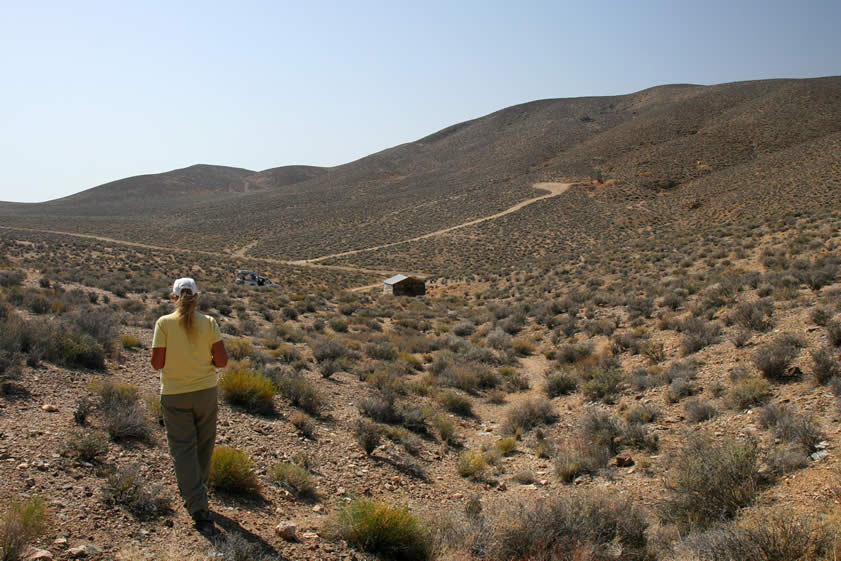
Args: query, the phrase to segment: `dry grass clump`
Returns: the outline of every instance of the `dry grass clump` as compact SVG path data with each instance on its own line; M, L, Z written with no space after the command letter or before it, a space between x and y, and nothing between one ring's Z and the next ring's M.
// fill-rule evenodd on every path
M453 439L455 435L455 423L444 414L439 414L432 417L429 421L431 427L442 443L449 444Z
M702 435L694 435L689 438L687 445L674 456L666 482L669 495L663 504L662 516L665 521L676 524L682 532L706 528L720 520L733 518L739 509L751 503L758 490L760 452L754 440L739 440L728 438L717 443Z
M709 401L701 399L688 400L684 405L684 412L687 420L693 423L698 423L712 419L718 414L715 408Z
M105 455L108 451L108 439L107 434L101 431L85 428L77 428L70 433L63 447L63 453L80 461L87 462L92 462Z
M358 419L354 427L354 436L369 457L379 445L382 439L383 432L379 425L362 419Z
M0 560L5 561L17 561L24 552L27 545L46 531L48 518L47 514L46 501L40 497L33 497L26 500L12 500L6 504L0 516Z
M812 372L815 382L821 385L827 385L833 378L841 376L841 365L834 357L833 349L827 345L811 352L811 357L813 365Z
M563 371L549 371L545 375L543 390L546 395L550 399L575 392L578 386L578 378L569 372Z
M735 381L733 385L726 394L726 400L734 409L744 410L764 403L771 396L771 390L769 382L762 378L752 376L741 378Z
M219 383L224 398L229 404L240 406L250 411L268 415L274 411L273 398L278 391L272 379L262 373L249 368L248 363L233 361L228 366L224 375Z
M442 392L439 396L439 399L443 407L448 411L454 414L464 417L472 417L474 414L472 406L472 402L469 398L451 390Z
M163 486L150 484L140 475L140 466L134 464L126 466L121 466L113 473L109 475L102 489L103 500L106 504L122 506L138 519L145 520L156 518L171 511L169 497L163 495Z
M297 498L306 501L315 501L318 497L315 483L311 474L303 467L295 463L283 462L273 465L270 470L269 475L271 480L285 489Z
M803 450L807 454L814 450L816 444L823 440L823 436L819 428L812 420L797 414L790 407L768 404L762 411L759 417L760 425L773 431L775 436L785 442L798 444Z
M457 466L457 471L461 477L467 477L478 480L483 480L488 466L488 457L480 450L472 449L462 452L459 456Z
M212 454L208 481L210 486L218 490L229 493L241 495L248 495L258 493L259 485L256 476L251 469L252 462L249 456L242 450L223 446L215 448Z
M404 561L424 561L430 558L432 551L430 536L421 521L409 512L408 507L392 505L359 497L338 510L333 521L333 531L352 546L377 555L385 559Z

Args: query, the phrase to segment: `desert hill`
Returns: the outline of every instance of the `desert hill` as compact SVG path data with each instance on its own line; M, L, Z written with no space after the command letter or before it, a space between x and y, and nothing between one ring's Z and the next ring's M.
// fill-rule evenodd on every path
M396 560L766 561L770 559L836 560L841 552L841 201L841 78L657 87L625 96L537 101L509 108L335 168L286 167L261 172L204 166L116 182L63 199L35 205L3 204L0 213L0 557L139 561ZM160 418L159 379L148 363L154 321L172 310L169 283L187 273L199 279L201 310L217 319L232 361L220 374L220 400L216 458L210 481L212 517L224 536L201 536L181 506ZM431 272L425 297L383 295L382 273ZM252 262L281 286L236 286L230 272Z
M594 204L633 205L642 200L668 201L667 206L691 204L695 181L714 182L727 173L728 183L749 199L755 175L732 175L734 169L810 142L817 142L841 131L841 77L815 79L754 81L710 86L680 85L662 86L623 96L543 100L518 105L444 129L429 136L331 169L293 167L254 173L239 169L199 166L160 175L118 181L67 198L34 205L0 205L0 213L7 224L96 234L168 246L218 249L224 232L234 232L239 246L249 245L249 255L287 259L305 259L406 239L497 212L534 195L533 182L567 180L597 183L604 187ZM174 190L195 195L162 204L154 202L161 193ZM555 213L566 212L565 205L581 195L574 190L552 202ZM630 222L648 220L638 209L624 208ZM800 164L808 169L820 165L808 156ZM508 238L522 237L524 231L507 231ZM184 231L203 235L185 237Z

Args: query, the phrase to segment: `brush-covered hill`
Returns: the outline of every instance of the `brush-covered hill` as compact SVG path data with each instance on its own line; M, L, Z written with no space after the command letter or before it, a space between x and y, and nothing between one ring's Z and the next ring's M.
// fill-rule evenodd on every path
M198 165L171 173L118 181L63 199L35 205L0 205L0 216L10 225L91 233L159 245L211 249L249 246L249 255L285 259L306 259L403 240L499 212L536 194L531 185L541 181L578 181L584 184L529 210L542 213L540 236L549 237L549 246L584 238L571 235L570 226L591 237L615 237L623 232L610 226L619 222L648 228L672 219L659 211L696 207L706 191L694 192L700 186L725 185L731 197L751 201L754 188L774 184L777 190L785 189L774 174L757 181L756 169L773 160L775 170L785 171L790 158L799 153L796 163L806 176L837 178L838 144L833 140L841 130L841 78L753 81L710 86L666 85L623 96L543 100L514 106L332 169L289 167L259 172ZM511 216L504 223L488 222L476 230L494 230L480 252L498 252L493 238L522 239L535 234L527 219ZM462 231L437 241L439 245L460 246L460 238L478 238ZM806 185L792 197L796 205L814 198L803 194L817 185ZM715 213L702 215L705 226L719 221ZM579 220L583 208L584 216L602 217L594 220Z

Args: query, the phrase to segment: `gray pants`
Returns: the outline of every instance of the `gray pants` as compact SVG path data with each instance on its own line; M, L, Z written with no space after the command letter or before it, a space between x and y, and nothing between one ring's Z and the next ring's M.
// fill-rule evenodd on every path
M208 508L207 485L211 456L214 448L216 430L217 408L217 388L213 388L180 394L161 395L161 403L170 454L173 458L178 486L186 508L191 515Z

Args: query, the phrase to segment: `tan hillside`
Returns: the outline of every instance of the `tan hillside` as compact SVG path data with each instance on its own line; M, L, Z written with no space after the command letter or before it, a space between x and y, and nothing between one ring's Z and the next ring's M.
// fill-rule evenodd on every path
M0 223L0 554L29 543L58 560L426 559L626 561L836 559L841 551L841 455L841 122L841 78L663 86L625 96L542 101L516 106L336 168L289 167L261 172L203 166L109 184L63 199L35 205L2 204ZM210 501L222 538L210 540L196 532L180 502L159 416L158 379L148 362L154 320L172 309L167 297L172 278L190 274L199 281L201 310L219 321L232 362L221 374L217 446L241 450L252 462L232 484L214 476ZM396 271L428 276L425 297L383 295L381 282ZM232 272L247 265L281 284L276 288L235 285Z

